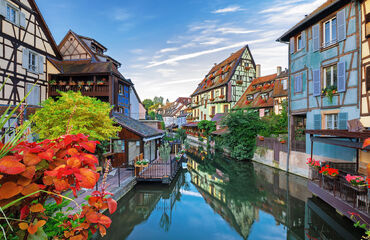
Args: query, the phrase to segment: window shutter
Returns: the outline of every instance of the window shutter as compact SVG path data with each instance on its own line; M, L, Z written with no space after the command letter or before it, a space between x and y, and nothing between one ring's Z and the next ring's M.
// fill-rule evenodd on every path
M4 16L5 18L7 14L7 6L5 0L0 0L0 15Z
M338 86L337 85L338 92L345 92L346 90L346 65L344 61L343 62L339 62L337 65L337 70Z
M320 39L319 24L317 24L312 27L312 44L313 50L314 52L319 50L320 48Z
M20 11L19 14L19 23L20 27L24 28L25 30L26 26L26 18L25 13L24 13Z
M302 92L303 78L303 74L301 74L299 75L298 84L298 92Z
M320 130L321 128L321 114L315 114L314 117L314 129L316 130Z
M320 96L321 94L321 84L320 73L320 69L316 69L318 70L313 70L313 96Z
M295 39L296 38L292 37L290 39L290 54L293 54L295 51L295 47L294 42L295 44Z
M346 39L346 25L345 12L345 8L337 13L337 31L338 41L342 41Z
M303 50L306 46L306 32L304 31L302 31L301 36L302 44L302 48Z
M369 66L367 67L366 68L366 77L365 75L366 79L366 90L369 91L370 91L370 66Z
M38 70L39 74L43 74L44 72L44 57L40 55L38 57Z
M22 67L26 69L29 69L29 50L27 48L23 48L23 52L22 63Z
M297 76L295 75L294 74L293 79L294 87L293 85L294 90L294 93L298 92L297 91Z
M33 96L33 93L31 92L26 99L26 103L30 105L32 105L33 99L32 100ZM28 83L26 83L26 88L25 97L31 90L33 85Z
M339 113L338 116L338 128L343 130L347 129L348 113Z

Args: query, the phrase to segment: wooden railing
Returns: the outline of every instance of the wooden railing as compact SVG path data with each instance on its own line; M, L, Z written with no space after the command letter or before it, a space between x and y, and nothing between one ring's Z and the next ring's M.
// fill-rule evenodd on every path
M306 143L307 142L298 140L295 140L291 141L291 149L292 151L303 152L305 153L306 151Z
M109 85L102 85L95 84L91 85L50 85L49 89L50 93L50 95L58 95L57 90L62 92L71 91L69 90L75 91L79 91L83 94L88 95L97 95L95 96L108 95L109 93Z

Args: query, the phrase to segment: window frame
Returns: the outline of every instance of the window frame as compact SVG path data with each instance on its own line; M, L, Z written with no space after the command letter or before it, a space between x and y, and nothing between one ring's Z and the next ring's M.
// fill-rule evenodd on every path
M296 38L296 50L297 52L303 49L303 47L302 34L300 33ZM300 41L300 45L299 47L299 43Z
M28 48L29 53L28 51L28 66L27 70L33 73L38 74L39 74L39 56L41 56L37 53L29 49ZM31 56L34 56L35 64L36 65L31 65ZM33 67L34 67L34 69L30 68Z
M332 130L338 130L339 128L339 114L337 113L328 113L330 114L325 114L325 129ZM331 122L331 126L327 126L329 125L329 121Z
M323 82L322 89L326 89L324 88L328 87L327 82L327 75L326 73L329 68L331 69L331 77L330 82L332 83L328 86L336 86L337 88L338 82L338 76L337 72L335 75L334 73L338 71L337 63L331 65L323 66L322 73L323 71ZM335 79L334 80L334 75L337 78ZM335 66L335 71L334 69Z
M6 9L6 15L5 19L15 25L18 25L19 23L19 11L20 11L18 7L7 1L5 1ZM10 20L10 16L8 16L8 8L12 10L14 10L14 22L11 18Z
M338 25L337 20L337 16L335 15L326 20L322 22L322 47L324 48L329 47L337 43L338 41L337 31ZM326 23L329 23L329 34L330 40L327 45L326 41L326 27L325 29ZM332 39L333 35L333 24L332 24L334 19L336 20L335 23L335 39Z

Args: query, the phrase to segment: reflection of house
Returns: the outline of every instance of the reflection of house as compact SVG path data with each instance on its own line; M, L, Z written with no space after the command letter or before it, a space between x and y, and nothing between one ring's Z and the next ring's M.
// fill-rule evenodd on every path
M58 71L53 67L47 59L49 57L60 59L61 56L53 37L41 13L34 0L24 0L20 1L10 0L2 0L0 6L0 33L0 67L1 71L0 78L0 84L6 82L4 89L0 91L0 113L4 112L8 105L16 105L25 97L28 92L32 91L26 100L28 107L27 114L32 113L47 97L47 76Z
M139 121L119 113L114 113L113 117L116 123L122 127L122 131L118 134L119 140L113 140L114 153L116 153L115 158L114 166L130 166L134 165L134 159L141 154L143 154L144 159L148 161L152 161L158 158L157 152L160 141L163 136L164 135L162 131L148 126L145 124Z
M282 108L282 104L283 100L287 98L287 70L283 72L281 71L281 67L277 67L277 73L261 77L254 79L237 103L236 102L235 108L245 108L247 107L258 110L261 118L266 115L270 115L272 112L279 114Z
M223 61L219 64L215 64L199 85L192 95L193 120L198 121L205 120L209 120L218 113L227 113L236 103L249 85L256 76L256 66L248 46L246 46L241 49Z
M112 58L103 53L108 50L100 43L93 39L79 35L70 30L58 46L64 60L60 61L50 58L53 65L60 73L49 76L49 97L55 97L59 95L57 91L80 91L84 95L94 97L109 103L114 106L114 111L121 112L128 116L130 115L130 89L132 82L124 78L118 70L121 64Z

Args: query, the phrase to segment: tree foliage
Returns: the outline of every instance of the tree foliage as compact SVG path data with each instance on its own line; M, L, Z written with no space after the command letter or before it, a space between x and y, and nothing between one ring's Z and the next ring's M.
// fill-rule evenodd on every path
M184 143L187 138L186 130L181 128L179 129L178 129L176 134L176 138L180 140L183 145Z
M208 139L212 132L214 132L216 129L216 123L212 121L207 120L203 120L199 122L197 126L198 126L198 129L203 130L203 135Z
M287 103L285 100L282 104L283 108L280 114L277 114L273 113L270 115L266 116L261 119L262 121L262 127L259 134L265 137L270 137L271 135L286 134L288 131L288 120L287 107Z
M143 104L146 110L148 111L151 106L154 105L153 101L150 99L147 99L143 100L142 104Z
M248 110L236 110L227 115L222 123L228 127L228 132L222 138L222 145L226 147L230 152L232 158L239 160L243 160L252 159L256 148L256 140L257 134L261 128L261 122L259 117L257 113L251 110L247 109Z
M60 92L61 95L57 101L50 98L42 103L43 108L39 109L31 118L34 125L31 129L38 134L41 139L52 138L56 138L66 134L68 128L69 130L69 134L76 134L81 133L90 136L91 139L104 140L114 137L121 128L114 125L114 122L109 115L112 108L109 104L101 101L95 98L84 96L79 92Z
M155 104L159 104L163 105L164 98L161 96L159 97L155 96L153 100L154 105Z

